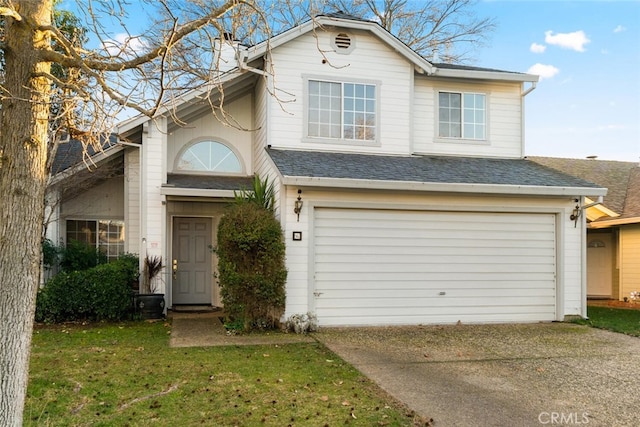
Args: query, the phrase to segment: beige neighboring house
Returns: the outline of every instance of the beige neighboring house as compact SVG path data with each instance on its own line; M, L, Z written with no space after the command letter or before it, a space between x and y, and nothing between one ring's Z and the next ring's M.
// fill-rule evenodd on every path
M572 159L529 156L530 160L608 188L608 193L603 199L603 203L594 205L586 210L587 228L587 277L589 298L609 298L619 300L629 299L631 292L640 290L640 165L635 162L609 161L592 159Z

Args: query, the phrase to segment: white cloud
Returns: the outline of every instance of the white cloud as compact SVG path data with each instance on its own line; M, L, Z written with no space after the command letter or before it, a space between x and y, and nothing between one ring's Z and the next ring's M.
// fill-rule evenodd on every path
M540 76L540 80L551 78L558 74L560 70L552 65L548 65L537 63L530 67L527 71L528 74L532 74Z
M584 52L585 50L584 46L590 42L590 41L584 32L582 30L570 33L558 33L554 35L552 31L545 31L545 43L552 45L556 45L562 48L574 50L580 52Z
M120 33L115 35L113 39L105 40L103 47L111 56L116 56L124 54L124 56L133 56L136 52L140 52L141 50L145 50L146 46L144 42L138 37L132 37L125 33Z
M618 25L613 31L614 33L618 33L626 31L626 27L622 26L623 25Z
M534 53L544 53L546 49L546 46L544 45L538 44L534 42L535 43L532 43L530 47L530 51Z

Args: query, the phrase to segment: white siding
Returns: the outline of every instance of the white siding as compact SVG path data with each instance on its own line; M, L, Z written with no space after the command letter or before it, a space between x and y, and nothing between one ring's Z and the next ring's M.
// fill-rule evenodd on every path
M624 226L620 228L620 272L621 282L620 287L621 299L625 297L629 298L632 291L640 291L640 225L635 225L631 226Z
M272 97L267 100L271 105L269 109L270 143L275 147L383 153L410 154L411 101L412 97L411 77L413 69L408 62L374 36L363 32L349 32L354 38L356 47L349 55L335 54L330 47L330 37L333 33L318 29L312 34L306 34L272 51L276 77L275 86L278 90L279 99ZM304 134L305 98L304 76L337 81L362 81L379 83L378 101L379 123L378 133L380 146L367 144L325 140L321 142L310 142Z
M140 178L140 148L130 148L125 151L125 179L124 186L125 208L124 218L125 222L125 252L140 254L140 209L141 205Z
M497 83L479 82L474 84L428 77L417 76L415 80L414 123L414 147L415 153L426 154L501 157L518 158L523 156L522 147L522 99L520 95L521 83ZM488 139L484 141L459 141L437 137L437 122L438 118L437 103L437 95L439 91L452 91L486 93L487 97L487 110L488 120L487 133Z
M161 256L166 260L168 256L165 244L166 214L163 197L160 193L162 184L167 181L164 166L166 151L166 119L158 118L149 123L143 136L142 148L141 193L141 214L140 255L141 259L148 255L154 255ZM165 288L160 291L165 293ZM164 287L164 283L160 286Z

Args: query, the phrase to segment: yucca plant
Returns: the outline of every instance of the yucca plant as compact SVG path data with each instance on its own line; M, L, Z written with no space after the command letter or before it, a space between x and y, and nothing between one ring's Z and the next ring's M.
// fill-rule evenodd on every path
M268 182L268 176L263 180L260 179L259 175L255 175L252 184L252 190L242 190L238 192L234 191L235 201L237 203L254 203L270 211L273 211L275 202L275 191L273 183Z

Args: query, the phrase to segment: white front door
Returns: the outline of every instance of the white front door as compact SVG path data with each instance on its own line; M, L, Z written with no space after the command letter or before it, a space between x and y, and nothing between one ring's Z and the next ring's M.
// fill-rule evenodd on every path
M195 217L175 217L173 224L173 246L171 270L172 278L172 304L212 305L212 294L214 283L212 264L213 257L211 252L212 238L212 219Z
M587 235L587 294L591 297L612 297L612 239L611 234L605 233L592 233Z

